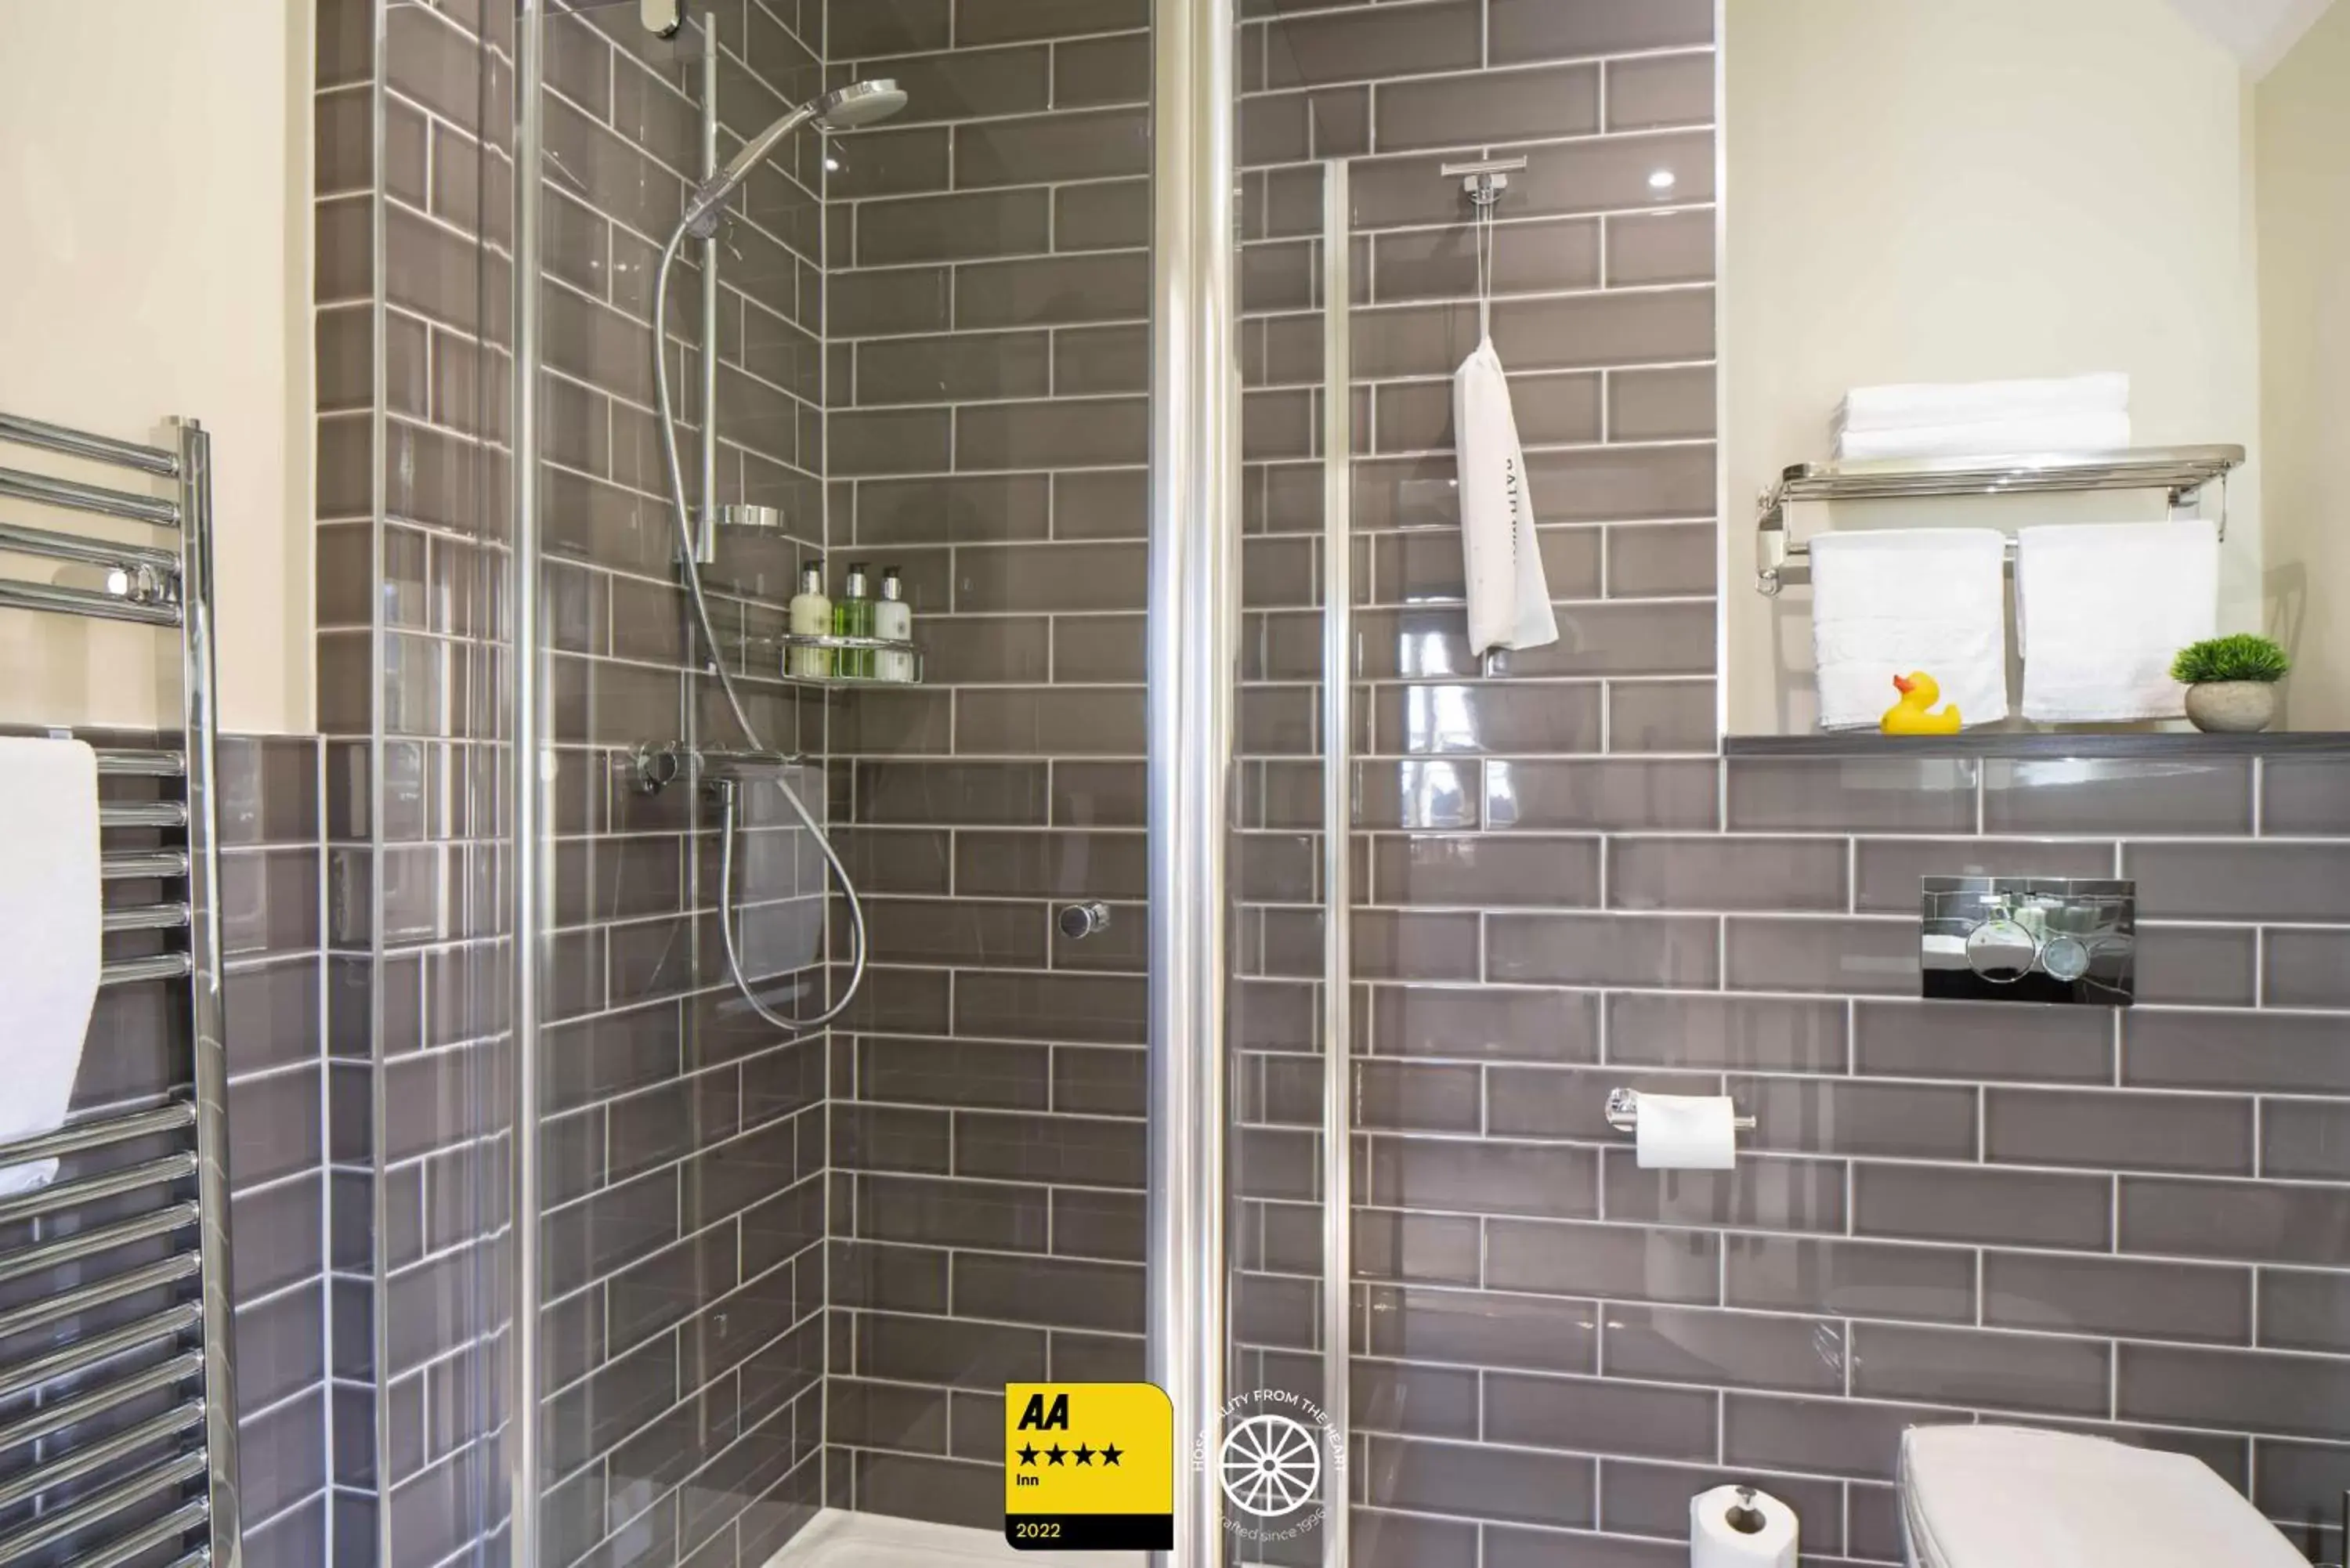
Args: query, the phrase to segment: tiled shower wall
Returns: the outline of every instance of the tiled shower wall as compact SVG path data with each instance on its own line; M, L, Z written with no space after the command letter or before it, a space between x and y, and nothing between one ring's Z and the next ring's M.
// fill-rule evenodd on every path
M506 547L514 126L525 106L541 115L546 155L534 201L541 234L542 517L553 870L542 1044L543 1252L547 1564L763 1561L815 1501L822 1334L822 1038L785 1044L724 988L716 924L717 823L690 785L640 796L625 772L638 744L743 744L688 651L651 410L651 262L699 168L699 34L653 40L627 5L554 8L545 21L545 83L536 105L515 102L511 9L359 2L320 18L321 719L328 742L335 1184L336 1562L432 1564L496 1540L507 1227L506 882L524 873L499 769L513 736L510 610L517 592ZM800 169L756 174L725 234L719 500L780 507L780 534L725 539L712 574L727 640L773 632L798 557L820 538L820 207ZM762 794L744 844L745 953L774 1006L791 1008L821 971L822 902L805 844ZM710 7L723 42L727 147L816 85L816 54L792 16L742 3ZM671 360L690 451L698 429L699 281L688 271L673 290ZM747 704L770 745L821 748L823 708L753 680Z
M332 1562L420 1568L463 1555L498 1531L506 1509L500 1459L510 1136L507 886L516 866L501 774L512 732L508 639L513 210L514 47L510 7L456 0L322 0L317 11L316 293L318 720L325 742L329 1208Z
M1149 5L1142 0L832 0L827 57L835 80L895 76L910 102L887 127L839 139L829 192L829 545L834 556L902 566L928 659L923 688L845 697L833 730L833 807L870 923L875 970L833 1061L828 1499L843 1507L1000 1526L1002 1384L1016 1378L1140 1376L1144 951L1142 631L1149 297ZM1055 933L1056 901L1109 900L1110 930L1080 943Z

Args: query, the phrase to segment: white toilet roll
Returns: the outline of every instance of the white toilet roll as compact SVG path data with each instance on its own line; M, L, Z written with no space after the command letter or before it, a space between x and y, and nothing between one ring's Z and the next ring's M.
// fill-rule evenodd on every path
M1696 1496L1691 1502L1690 1568L1794 1568L1798 1561L1799 1524L1793 1509L1776 1498L1751 1488L1722 1486Z
M1637 1165L1643 1168L1691 1169L1729 1169L1734 1166L1736 1150L1733 1102L1726 1096L1685 1096L1643 1093L1638 1096L1636 1137Z

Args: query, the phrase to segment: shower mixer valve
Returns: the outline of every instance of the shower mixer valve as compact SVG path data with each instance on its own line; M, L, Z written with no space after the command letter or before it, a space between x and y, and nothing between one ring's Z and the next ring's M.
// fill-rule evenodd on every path
M806 765L806 759L799 753L702 749L674 742L661 745L639 743L622 765L633 792L641 794L657 794L679 781L712 787L739 783L771 782L783 774Z

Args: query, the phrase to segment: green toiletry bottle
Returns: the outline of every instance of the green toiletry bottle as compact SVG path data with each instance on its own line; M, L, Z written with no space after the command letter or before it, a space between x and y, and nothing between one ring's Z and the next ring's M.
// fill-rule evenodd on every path
M837 636L868 639L874 636L875 615L868 580L868 566L863 563L849 564L843 596L833 607L833 630ZM872 680L877 663L872 649L841 649L835 661L837 674L853 679Z

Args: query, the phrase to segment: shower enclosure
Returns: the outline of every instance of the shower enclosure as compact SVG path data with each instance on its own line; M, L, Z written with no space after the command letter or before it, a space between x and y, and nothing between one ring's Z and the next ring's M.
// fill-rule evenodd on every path
M1177 1411L1177 1563L1500 1567L1681 1561L1692 1493L1754 1479L1795 1506L1822 1561L1899 1563L1895 1438L1913 1420L2038 1420L2191 1451L2337 1561L2344 1443L2340 985L2324 977L2350 909L2315 881L2271 901L2265 878L2345 853L2339 759L1724 755L1717 725L1716 49L1712 0L695 0L666 36L639 0L327 0L320 11L321 717L330 741L335 1563L687 1568L851 1561L861 1520L885 1562L1001 1537L1006 1383L1158 1380ZM2127 1019L1917 1000L1917 877L1971 863L2147 879L2142 911L2181 964ZM1510 373L1561 641L1481 663L1465 646L1450 379L1482 335L1475 191L1493 191L1491 332ZM803 567L838 597L853 565L903 582L921 679L783 671ZM1644 1172L1604 1114L1616 1087L1733 1095L1757 1124L1735 1172ZM661 255L710 175L797 106L880 79L905 96L891 119L782 136L677 255L656 334ZM665 379L709 627L686 593L661 429Z
M1594 778L1609 801L1689 794L1672 763L1597 757L1711 751L1710 429L1711 16L1502 0L1334 5L1275 16L1207 0L723 0L687 5L673 33L636 0L383 5L322 18L322 55L352 75L351 133L381 151L352 241L373 254L375 524L350 556L385 591L348 621L382 681L353 761L380 815L349 824L351 1073L376 1133L350 1152L349 1296L379 1303L343 1369L351 1479L335 1532L353 1560L428 1564L491 1550L538 1564L764 1565L825 1511L1001 1531L1005 1382L1154 1379L1174 1397L1178 1563L1497 1561L1593 1522L1588 1482L1478 1402L1559 1396L1530 1373L1577 1371L1589 1303L1481 1293L1485 1226L1592 1213L1599 1090L1545 1070L1589 1059L1592 992L1515 985L1498 911L1588 884L1591 841L1551 836ZM1544 545L1560 597L1589 602L1576 645L1475 673L1461 644L1448 376L1477 337L1472 210L1449 161L1526 154L1494 257L1531 448L1562 503ZM837 595L851 565L899 570L922 651L919 682L786 675L783 639L805 566ZM887 119L787 113L872 80L904 96ZM401 928L424 864L469 867L429 927ZM1511 1499L1443 1501L1478 1466L1507 1472ZM416 971L432 1023L421 1058L402 1054Z

